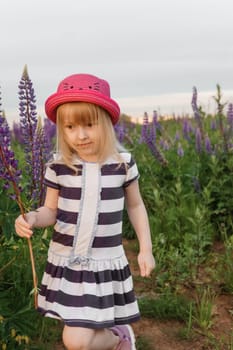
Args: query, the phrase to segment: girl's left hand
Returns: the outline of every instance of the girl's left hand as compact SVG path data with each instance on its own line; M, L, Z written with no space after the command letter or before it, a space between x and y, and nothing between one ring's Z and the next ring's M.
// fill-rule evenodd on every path
M151 273L155 267L155 260L153 254L150 252L145 252L147 253L141 252L140 252L138 256L138 262L140 270L140 273L141 277L149 277Z

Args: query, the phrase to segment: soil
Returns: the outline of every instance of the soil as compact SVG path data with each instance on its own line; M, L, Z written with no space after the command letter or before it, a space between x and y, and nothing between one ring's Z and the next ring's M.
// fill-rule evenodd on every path
M185 337L185 324L175 320L169 320L163 321L152 319L142 317L140 321L132 325L137 341L140 345L140 350L233 350L233 296L228 294L221 294L216 297L213 315L213 325L209 330L208 334L203 334L198 328L191 331L188 337ZM137 255L135 247L136 242L131 240L129 241L125 240L124 244L126 252L130 265L132 274L134 278L134 286L137 297L144 296L153 296L154 294L153 282L144 282L139 278L139 272L137 262ZM63 344L57 344L55 350L64 350ZM222 247L217 245L214 250L221 252ZM189 294L193 292L189 290Z
M136 337L142 337L148 340L148 348L151 350L212 350L233 350L233 341L232 337L233 333L233 297L231 296L222 295L217 298L216 303L216 309L214 317L214 324L210 330L209 336L199 333L198 329L191 334L187 341L183 338L185 326L182 322L174 321L161 321L143 318L138 323L133 325L134 330Z
M144 350L172 350L233 350L233 296L231 295L221 294L216 297L213 314L213 324L208 334L204 334L198 329L193 330L187 339L185 339L185 324L174 320L161 321L153 319L142 318L139 322L132 325L136 336L136 338L143 338L147 340L149 345L140 348ZM142 285L142 281L138 279L139 273L137 262L137 256L135 247L136 243L133 241L124 241L126 252L130 265L132 274L134 277L134 286L136 294L140 297L139 293L143 293L143 295L153 296L154 293L153 282L150 289L150 282ZM223 248L221 244L216 244L214 247L215 252L221 253ZM192 290L188 290L189 297L192 293Z

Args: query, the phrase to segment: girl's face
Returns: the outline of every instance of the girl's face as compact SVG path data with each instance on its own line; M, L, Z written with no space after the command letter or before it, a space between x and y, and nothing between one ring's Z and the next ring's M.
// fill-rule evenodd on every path
M100 132L98 122L89 122L80 124L76 122L73 118L65 117L63 124L64 132L64 136L65 140L70 148L77 153L79 157L85 161L92 162L98 162L99 148Z

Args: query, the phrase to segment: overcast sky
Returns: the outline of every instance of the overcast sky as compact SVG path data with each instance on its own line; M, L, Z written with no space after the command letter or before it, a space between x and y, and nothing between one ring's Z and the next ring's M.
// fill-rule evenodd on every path
M2 94L2 102L7 116L17 118L18 102L18 84L25 64L27 64L29 75L34 85L39 113L44 114L43 105L46 98L55 91L60 80L73 73L88 73L100 76L110 82L112 95L120 104L122 112L137 116L143 115L144 110L151 114L155 108L162 113L184 113L189 111L193 85L198 88L200 102L208 109L218 82L221 86L225 100L233 102L233 0L54 0L1 0L0 11L0 83Z

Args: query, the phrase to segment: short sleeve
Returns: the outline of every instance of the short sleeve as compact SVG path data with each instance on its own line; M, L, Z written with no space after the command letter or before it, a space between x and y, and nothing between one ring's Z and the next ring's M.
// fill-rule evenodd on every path
M130 159L128 163L127 161L127 170L126 179L123 185L125 187L129 186L131 183L139 178L139 174L138 169L136 163L131 155L130 154Z
M58 183L58 178L55 169L54 170L53 165L49 165L46 169L44 179L44 185L55 189L59 189L60 187Z

